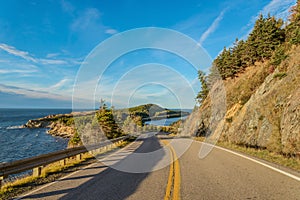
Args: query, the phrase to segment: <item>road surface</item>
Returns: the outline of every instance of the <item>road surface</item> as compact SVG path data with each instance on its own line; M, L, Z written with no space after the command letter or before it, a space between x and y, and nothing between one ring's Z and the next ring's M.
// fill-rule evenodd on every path
M85 168L55 182L44 186L21 197L21 199L88 199L112 200L119 199L141 200L180 199L194 200L203 199L300 199L300 182L297 178L298 174L293 178L273 170L267 167L224 150L215 147L204 159L198 159L198 153L202 143L194 141L188 139L178 139L174 140L166 139L158 139L155 135L150 137L146 136L114 154L108 157L104 158L104 162L97 162ZM139 169L139 166L146 165L149 172L139 173L135 173L119 171L117 166L121 166L133 152L140 155L145 155L150 152L158 152L158 150L162 150L151 159L140 162L131 162L131 169ZM187 144L187 140L190 142L190 146L176 162L176 157L180 155L184 149L181 144ZM161 168L165 163L166 158L173 163ZM114 167L105 166L108 164Z

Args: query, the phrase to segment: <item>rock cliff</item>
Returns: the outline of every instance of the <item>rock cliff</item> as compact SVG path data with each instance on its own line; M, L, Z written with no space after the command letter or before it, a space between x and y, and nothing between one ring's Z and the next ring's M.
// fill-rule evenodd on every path
M289 52L289 57L274 71L270 71L268 63L258 63L254 66L248 67L244 73L240 74L237 78L224 80L226 91L226 104L227 102L226 114L219 124L217 129L221 134L219 139L222 141L228 141L236 144L260 148L266 148L271 151L293 156L295 155L300 156L300 47L295 48ZM211 97L209 96L197 112L198 124L198 129L196 135L200 135L207 134L208 130L213 130L213 134L217 134L216 129L211 127L208 120L211 116Z

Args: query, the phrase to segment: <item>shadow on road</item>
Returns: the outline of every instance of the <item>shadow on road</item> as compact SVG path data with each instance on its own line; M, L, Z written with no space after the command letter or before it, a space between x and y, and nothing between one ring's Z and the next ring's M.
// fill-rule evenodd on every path
M25 197L22 199L32 198L36 199L41 198L50 198L53 196L61 194L66 194L59 199L99 199L104 200L125 199L134 193L137 189L143 180L146 179L149 173L129 173L117 170L111 167L107 167L105 170L95 175L85 175L77 177L69 177L61 181L69 180L76 181L76 179L85 178L93 178L77 187L68 186L55 191L51 191L42 193L34 194ZM143 153L155 151L162 148L156 136L144 139L140 139L141 144L133 153ZM162 152L151 161L153 162L149 162L151 166L148 166L149 169L153 168L165 155L164 151L159 151ZM124 159L119 161L114 165L118 165L125 160ZM138 165L140 163L133 163L134 165Z

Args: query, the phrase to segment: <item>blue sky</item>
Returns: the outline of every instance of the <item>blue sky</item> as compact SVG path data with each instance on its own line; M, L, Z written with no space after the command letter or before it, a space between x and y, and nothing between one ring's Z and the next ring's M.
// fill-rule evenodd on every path
M246 1L242 0L180 1L149 1L131 0L117 1L101 0L93 1L89 0L83 1L35 0L12 0L0 2L0 107L47 107L52 108L71 107L74 84L82 63L86 57L98 44L115 35L131 29L146 27L157 27L171 29L187 35L201 45L211 58L215 58L224 46L229 46L238 38L246 38L252 27L259 13L276 15L277 17L286 18L290 7L295 4L296 0L258 0ZM117 107L123 107L152 102L157 103L165 107L175 107L192 108L195 103L192 94L185 94L182 80L186 80L191 84L194 91L198 91L200 87L195 69L183 59L177 57L170 53L157 50L144 50L137 52L132 52L117 59L109 66L99 81L94 92L95 99L85 99L86 94L82 92L81 101L95 101L99 98L103 98ZM175 70L178 74L168 75L168 70L163 77L158 64L148 64L157 63ZM138 67L143 65L143 74L129 74ZM111 102L111 91L115 88L117 95L115 102ZM154 82L155 77L165 82ZM178 96L186 97L178 102ZM121 78L128 73L126 81ZM135 80L134 76L139 76L140 80ZM207 66L202 66L203 70L207 70ZM167 87L165 83L174 83ZM173 87L176 91L171 91L169 87ZM129 88L136 88L128 93ZM177 78L180 73L183 79Z

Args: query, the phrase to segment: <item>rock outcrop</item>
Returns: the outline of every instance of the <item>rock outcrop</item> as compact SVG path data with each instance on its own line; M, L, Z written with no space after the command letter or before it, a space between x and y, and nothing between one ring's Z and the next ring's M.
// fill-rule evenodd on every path
M265 148L271 151L291 155L296 155L300 156L300 46L291 51L288 58L273 72L268 72L267 67L267 63L261 63L249 68L242 74L240 74L238 78L225 80L227 95L227 110L223 120L218 125L218 130L221 130L220 140L242 145L260 148ZM212 130L211 125L207 119L211 117L211 110L212 108L209 97L200 108L198 117L198 133L203 135L203 131ZM217 134L214 127L212 134ZM210 115L208 118L208 112Z
M52 135L61 137L66 138L70 138L74 135L76 131L73 119L75 117L93 115L95 114L95 111L90 111L88 112L73 112L69 114L65 114L49 115L45 117L37 119L29 120L26 124L21 127L26 128L48 128L50 129L46 132Z
M66 138L70 138L75 134L76 130L74 125L67 125L60 122L52 122L50 126L49 128L51 128L46 132L52 135L61 137Z

